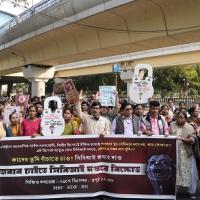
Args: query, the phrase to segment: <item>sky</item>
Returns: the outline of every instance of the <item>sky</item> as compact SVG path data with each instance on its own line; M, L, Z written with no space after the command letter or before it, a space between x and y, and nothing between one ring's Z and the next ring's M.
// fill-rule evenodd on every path
M5 0L1 3L0 4L0 11L4 11L8 13L15 14L13 15L18 15L26 10L23 6L19 7L21 6L14 7L9 1L10 0ZM0 13L0 26L4 24L6 21L10 20L10 18L2 15ZM28 8L29 7L30 7L38 3L43 0L28 0L29 4ZM17 76L22 76L22 73L16 73L18 74L13 74Z
M12 0L4 0L0 5L0 11L4 11L15 15L19 15L21 13L26 10L23 6L18 6L14 7L11 3ZM36 4L42 0L28 0L29 6L27 7L30 7Z

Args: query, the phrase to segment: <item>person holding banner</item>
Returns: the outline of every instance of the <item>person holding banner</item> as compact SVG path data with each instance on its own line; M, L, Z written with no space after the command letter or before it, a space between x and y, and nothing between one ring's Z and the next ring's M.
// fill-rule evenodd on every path
M141 124L141 130L143 133L144 134L149 136L156 135L163 135L168 136L169 134L169 128L167 123L164 117L159 114L160 107L160 103L157 101L150 101L150 106L149 113L143 118L143 122Z
M20 136L21 134L21 125L19 119L19 118L16 112L14 112L9 115L10 124L6 129L6 135L7 137Z
M193 127L188 123L186 122L187 118L187 113L184 111L179 111L176 116L176 121L175 121L170 124L171 128L171 134L177 136L178 141L178 145L177 158L178 156L177 164L177 168L176 183L178 192L181 188L185 188L190 196L194 196L196 192L197 183L198 179L198 173L197 169L194 155L193 150L193 146L196 142L196 138L195 136Z
M3 122L3 117L4 107L4 103L2 102L0 102L0 122L2 120Z
M82 125L83 133L86 134L91 134L95 135L104 136L108 134L110 134L110 124L109 120L101 116L100 115L100 111L101 105L99 102L95 101L91 104L91 111L92 115L90 115L86 114L81 111L81 103L83 99L82 90L81 90L79 95L79 99L77 103L76 102L76 107L78 114L80 117L82 121Z
M35 106L31 105L33 106L30 106L28 110L29 112L29 116L28 118L23 120L22 122L21 129L21 135L24 136L30 136L34 137L42 134L39 133L41 132L41 128L40 123L41 125L41 119L37 118L36 115L36 110Z
M140 129L141 119L143 119L137 116L133 116L133 109L131 104L129 103L125 103L121 105L122 113L122 114L116 117L113 121L111 128L111 133L113 134L117 134L132 135L134 134L141 135Z
M64 131L62 135L75 135L79 134L78 124L77 121L73 120L73 110L70 108L66 108L63 112L63 114L65 122L65 126Z
M3 102L0 102L0 138L7 136L6 135L6 125L7 124L3 123L3 118L4 104Z
M2 122L4 121L0 121L0 138L6 137L6 125Z

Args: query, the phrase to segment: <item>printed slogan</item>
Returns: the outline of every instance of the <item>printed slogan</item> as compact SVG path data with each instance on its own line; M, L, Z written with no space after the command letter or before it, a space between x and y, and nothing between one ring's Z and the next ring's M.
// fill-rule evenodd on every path
M175 181L176 173L175 169L176 163L176 139L172 137L166 138L161 136L157 137L114 137L110 136L105 138L82 136L77 137L73 136L69 137L60 137L52 139L41 137L34 139L24 137L22 138L2 139L0 142L0 180L1 184L0 199L20 199L21 197L29 199L33 197L37 199L59 197L63 198L88 197L99 195L106 195L114 197L139 198L153 198L156 194L156 199L162 198L171 199L175 198ZM152 181L152 176L157 178L157 185L165 185L159 195L155 193L155 187ZM166 168L166 172L162 170Z

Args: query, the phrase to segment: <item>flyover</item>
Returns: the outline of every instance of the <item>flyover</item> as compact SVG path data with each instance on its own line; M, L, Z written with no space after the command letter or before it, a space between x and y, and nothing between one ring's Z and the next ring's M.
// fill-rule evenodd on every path
M22 67L41 66L42 73L45 74L49 66L55 66L56 70L55 77L66 77L99 73L111 72L113 63L122 62L124 69L132 69L135 64L143 62L150 63L155 67L162 66L170 66L181 64L196 63L200 61L200 29L199 18L200 0L194 0L134 0L47 0L27 11L20 16L4 26L0 28L0 76L12 73L22 71ZM29 74L29 78L33 83L35 76L32 80ZM29 72L33 73L33 69Z

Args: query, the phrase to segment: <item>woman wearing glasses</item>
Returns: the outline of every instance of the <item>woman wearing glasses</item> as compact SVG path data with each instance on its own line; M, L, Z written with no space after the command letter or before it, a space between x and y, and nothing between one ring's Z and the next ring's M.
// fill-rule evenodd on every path
M176 121L175 121L171 123L171 134L177 136L178 143L177 156L177 173L176 178L177 192L181 191L186 190L188 195L193 196L195 197L196 189L198 178L198 173L197 171L195 159L193 151L193 145L195 144L196 138L193 127L188 123L187 122L187 113L184 111L179 111L176 116Z

